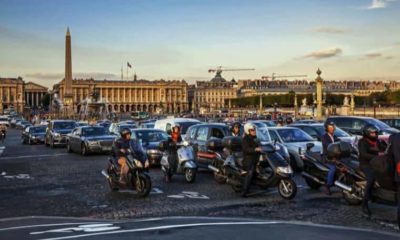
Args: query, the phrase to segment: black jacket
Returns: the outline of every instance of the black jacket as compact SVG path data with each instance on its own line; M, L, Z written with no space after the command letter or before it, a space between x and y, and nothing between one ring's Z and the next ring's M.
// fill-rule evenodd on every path
M113 150L114 156L119 157L125 156L125 153L122 152L121 149L125 149L125 150L130 148L133 152L134 157L143 162L144 161L146 160L147 156L139 142L135 140L127 140L123 138L118 138L113 144Z
M378 153L385 150L385 149L384 145L378 139L377 144L375 148L367 139L364 138L360 139L358 143L359 157L360 166L361 168L366 167L371 167L370 164L371 159L372 159L380 154Z
M333 142L332 139L329 135L330 134L326 133L322 136L321 142L322 140L323 151L322 153L325 157L326 153L328 147L331 143L340 141L340 139L334 135L333 138Z
M256 164L259 159L260 153L256 152L255 149L255 148L259 147L259 144L256 137L253 137L249 135L245 135L243 138L242 144L243 148L244 160L243 164L246 169L250 168L251 166Z
M392 134L389 138L389 143L388 154L390 154L393 160L394 179L396 182L400 182L400 171L398 171L400 167L400 148L397 146L400 146L400 133L395 133L397 134Z

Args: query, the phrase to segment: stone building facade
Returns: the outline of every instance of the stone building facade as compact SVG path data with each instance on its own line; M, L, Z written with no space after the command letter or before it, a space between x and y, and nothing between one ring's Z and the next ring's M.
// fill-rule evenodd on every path
M188 110L187 89L187 83L184 81L171 81L159 80L155 81L143 80L132 81L110 80L78 79L74 79L72 82L73 104L75 113L79 112L79 103L88 98L91 94L96 93L100 99L106 100L109 106L109 110L115 112L122 112L143 111L153 113L160 111L164 113L176 113ZM53 95L57 94L59 99L63 99L65 94L65 79L53 86Z
M48 88L32 82L29 82L25 84L24 89L24 93L25 105L30 107L31 108L37 108L41 106L42 106L42 99L48 92Z
M13 108L14 110L18 112L22 112L25 104L24 99L24 83L23 78L20 77L16 78L0 78L0 113L2 113L4 109L9 109Z

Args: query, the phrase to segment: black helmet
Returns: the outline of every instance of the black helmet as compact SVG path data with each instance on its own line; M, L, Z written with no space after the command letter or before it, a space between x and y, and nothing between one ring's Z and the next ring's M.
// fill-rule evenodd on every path
M286 120L286 124L288 125L293 123L293 121L292 117L287 117Z
M379 129L374 125L372 124L368 124L362 129L363 137L366 137L370 139L371 140L377 140L378 136ZM371 133L374 132L377 134L375 136L371 136Z
M121 137L125 138L129 133L131 135L132 134L130 129L129 128L125 128L123 129L122 129L120 133L121 135Z
M230 130L233 131L233 129L237 126L240 130L241 126L241 123L239 122L235 122L231 124L231 126Z
M334 122L332 121L327 121L324 123L324 127L327 132L328 126L334 126L332 127L336 128L336 126Z
M277 122L281 124L285 123L284 122L283 116L282 118L281 116L279 117L278 118Z

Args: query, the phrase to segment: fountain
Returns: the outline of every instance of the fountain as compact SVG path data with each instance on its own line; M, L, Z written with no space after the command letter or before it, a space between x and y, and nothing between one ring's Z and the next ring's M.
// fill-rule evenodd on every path
M103 98L99 98L99 94L98 93L95 89L87 98L83 100L77 105L79 110L78 115L80 120L100 120L107 119L111 117L111 114L109 110L109 105L107 100Z

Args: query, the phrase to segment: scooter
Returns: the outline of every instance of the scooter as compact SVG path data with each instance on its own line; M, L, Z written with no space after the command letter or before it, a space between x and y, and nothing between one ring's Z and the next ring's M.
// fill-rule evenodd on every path
M293 199L297 193L297 184L292 180L293 172L287 160L282 157L278 152L274 144L269 143L261 146L262 151L258 162L255 171L256 176L252 183L253 184L265 189L273 187L277 187L281 197L288 200ZM220 139L210 139L206 144L208 150L214 152L218 163L217 168L214 163L207 167L222 179L225 179L226 183L230 184L235 192L240 192L242 188L243 180L247 173L243 169L243 153L241 150L241 137L227 137L222 140L223 144L219 143ZM225 160L221 157L220 151L221 145L230 153Z
M160 162L162 171L163 171L166 181L169 182L171 181L173 175L184 175L185 179L188 183L192 183L195 181L198 167L194 157L194 153L193 148L189 146L188 142L184 141L180 143L173 143L172 140L168 140L160 142L159 147L160 151L162 151L163 155Z
M127 159L126 163L129 168L127 177L128 181L127 184L121 184L119 180L120 178L120 167L118 163L116 158L112 157L109 158L108 168L101 171L102 175L106 177L109 186L112 191L118 191L120 188L125 189L130 189L135 190L140 197L144 197L148 196L151 190L152 186L151 178L148 173L148 170L140 160L134 158L132 149L128 148L125 156Z

